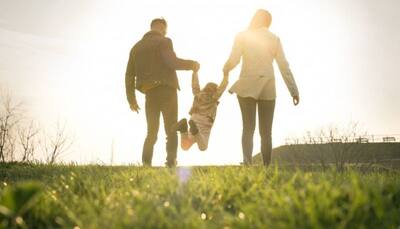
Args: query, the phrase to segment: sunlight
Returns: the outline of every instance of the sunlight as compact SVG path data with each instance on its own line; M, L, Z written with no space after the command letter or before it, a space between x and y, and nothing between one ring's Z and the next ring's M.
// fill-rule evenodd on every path
M139 115L130 111L125 96L124 75L130 49L149 29L149 22L156 17L164 17L169 23L168 36L172 38L177 55L182 58L193 59L201 62L200 84L204 86L208 82L219 83L222 78L222 67L229 55L236 34L247 27L256 9L265 8L272 12L272 31L280 37L288 60L299 88L301 101L299 107L294 107L279 70L275 68L277 95L273 128L273 146L284 144L285 139L333 122L340 123L355 119L362 124L371 122L359 104L364 100L359 94L372 87L358 87L361 75L368 74L363 66L365 61L361 59L359 50L369 46L364 42L358 42L360 34L369 30L365 25L360 27L366 16L361 10L351 14L351 22L348 10L343 10L342 5L336 2L324 2L313 4L285 1L254 1L248 2L223 0L213 3L190 1L184 4L179 1L148 1L141 3L126 0L118 2L106 1L87 4L83 13L77 15L65 31L57 27L56 38L5 31L0 39L15 48L19 48L21 42L28 47L42 47L30 49L18 63L29 67L29 74L19 69L13 72L14 79L7 77L4 83L16 89L17 93L29 101L31 111L46 127L60 119L67 122L76 139L75 149L63 159L85 163L110 163L112 157L116 164L140 163L142 147L146 132L146 124L144 112L144 96L138 92L137 96L142 109ZM241 161L241 118L236 96L226 92L221 98L216 121L211 134L209 148L205 153L194 148L187 152L179 151L178 161L180 165L237 164ZM193 97L191 91L191 72L178 71L181 89L179 95L179 118L187 118ZM161 128L155 148L154 165L163 165L165 158L165 134ZM229 88L238 78L240 70L240 65L230 73ZM372 127L378 132L383 132L386 120L382 119ZM8 58L16 63L22 54L10 52ZM256 131L254 142L255 154L259 148L259 137ZM351 7L359 7L355 2ZM395 126L390 126L391 130L395 131ZM42 106L46 107L45 113Z
M97 153L90 156L91 160L109 162L111 142L114 141L115 159L117 163L139 163L141 159L141 150L146 131L144 110L138 115L131 112L126 102L123 81L126 64L130 48L149 28L149 23L152 18L161 16L167 19L169 26L168 36L173 39L175 51L179 57L198 60L201 64L200 81L202 85L210 81L219 82L222 77L222 67L231 49L235 35L246 28L254 11L261 4L255 3L240 8L231 3L231 8L226 8L228 1L219 3L213 8L202 4L198 5L198 11L188 11L181 7L166 7L171 3L157 2L150 2L140 8L137 13L132 15L131 10L137 8L134 2L129 1L119 4L100 5L94 10L102 12L107 8L106 17L87 18L93 28L81 45L82 49L77 50L73 57L78 57L75 68L75 85L84 85L81 92L73 101L79 109L89 111L76 113L77 132L83 136L87 134L92 137L84 141L93 142L94 147L92 151ZM195 148L188 152L179 151L179 163L183 165L206 164L232 164L241 160L240 146L241 120L236 97L226 92L221 99L216 123L212 131L209 150L205 152L198 152ZM302 92L302 85L319 85L318 79L307 78L308 73L302 74L300 65L309 62L295 57L301 57L299 43L304 42L297 34L313 32L307 27L292 26L294 19L302 18L300 13L287 17L280 5L271 4L274 16L271 30L281 35L288 58L300 87L302 97L307 98L307 93ZM276 146L284 143L285 138L302 130L307 126L324 122L313 119L306 123L300 123L299 111L291 106L291 99L276 67L278 100L274 125L274 131L273 145ZM187 117L192 101L190 72L178 71L181 88L179 95L179 118ZM154 164L163 165L165 156L164 150L165 133L161 130L155 147ZM230 86L238 78L240 66L231 73ZM144 107L144 96L137 92L140 106ZM258 149L259 136L255 136L255 149ZM225 131L234 124L236 131ZM203 14L203 7L207 7L207 18ZM90 94L85 88L90 85ZM187 20L182 18L190 18L190 25ZM78 63L86 63L80 67ZM222 144L228 140L230 144ZM224 11L224 17L219 16Z

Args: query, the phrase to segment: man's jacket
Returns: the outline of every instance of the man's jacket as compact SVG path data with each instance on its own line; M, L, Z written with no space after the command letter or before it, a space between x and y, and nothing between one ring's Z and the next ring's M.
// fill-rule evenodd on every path
M136 89L143 93L160 85L164 85L179 89L179 83L177 77L176 70L189 70L193 69L195 62L191 60L184 60L177 57L173 49L172 40L163 36L159 33L155 31L150 31L144 35L142 39L134 45L134 46L131 50L126 72L125 80L127 99L130 104L136 103L135 90Z

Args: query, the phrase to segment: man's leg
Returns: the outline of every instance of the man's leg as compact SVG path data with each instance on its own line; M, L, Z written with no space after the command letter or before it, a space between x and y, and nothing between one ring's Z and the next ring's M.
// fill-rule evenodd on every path
M238 96L238 99L242 115L243 128L242 139L243 161L244 165L252 164L253 139L255 129L256 107L256 100L252 98L245 98Z
M165 132L167 136L166 151L167 149L167 166L175 166L176 164L178 140L177 136L177 132L173 130L174 123L177 123L178 115L178 110L177 91L176 89L168 87L163 88L164 91L162 101L162 109L161 111L163 116L164 126Z
M155 144L157 140L157 136L159 128L160 114L160 108L158 103L158 99L155 93L154 92L156 91L152 91L147 94L146 95L145 109L147 124L147 135L144 144L142 154L142 161L143 165L146 165L151 166L153 154L153 149ZM158 88L154 89L152 90L158 90L156 89Z
M271 161L272 145L272 128L274 112L275 104L275 100L259 100L258 103L259 128L259 131L261 139L261 152L263 160L264 165L268 166L269 165Z

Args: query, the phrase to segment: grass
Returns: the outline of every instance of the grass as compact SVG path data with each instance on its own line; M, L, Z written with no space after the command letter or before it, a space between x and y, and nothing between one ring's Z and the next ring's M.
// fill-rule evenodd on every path
M400 224L400 171L376 172L361 172L354 170L341 173L330 170L325 172L288 169L273 167L267 169L260 167L203 167L168 169L162 168L87 166L0 164L0 219L1 227L52 228L234 228L398 228ZM11 204L14 197L14 202L23 202L19 208L17 204ZM33 194L28 196L25 192Z

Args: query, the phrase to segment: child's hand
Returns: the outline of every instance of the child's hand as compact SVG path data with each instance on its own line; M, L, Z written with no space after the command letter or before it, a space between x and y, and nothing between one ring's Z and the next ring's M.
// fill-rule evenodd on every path
M200 64L197 62L195 62L193 66L193 70L192 68L193 72L198 72L200 68Z

